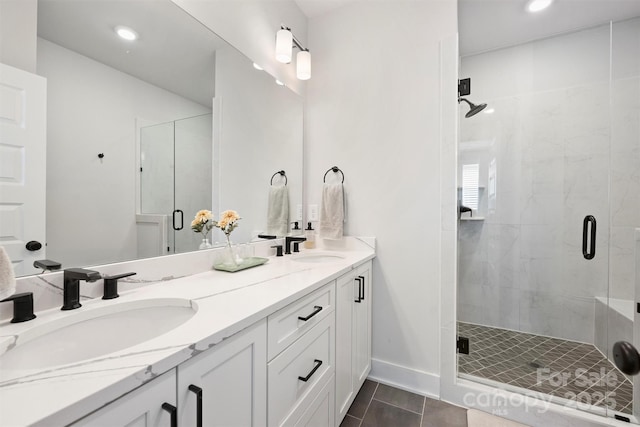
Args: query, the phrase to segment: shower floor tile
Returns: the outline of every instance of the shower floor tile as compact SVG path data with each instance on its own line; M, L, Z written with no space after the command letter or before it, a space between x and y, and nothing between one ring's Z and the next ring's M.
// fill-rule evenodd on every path
M458 354L458 373L490 380L521 388L603 408L606 407L625 414L631 414L633 390L631 381L623 374L593 345L555 338L462 322L458 322L458 335L469 338L470 355Z

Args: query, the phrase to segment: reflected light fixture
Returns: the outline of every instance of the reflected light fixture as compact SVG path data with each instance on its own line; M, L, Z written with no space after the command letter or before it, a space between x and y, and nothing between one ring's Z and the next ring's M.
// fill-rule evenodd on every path
M279 62L287 64L291 62L293 49L295 47L300 50L296 56L296 75L299 80L308 80L311 76L311 57L308 49L302 46L295 36L292 34L291 29L282 25L280 30L277 31L276 38L276 58Z
M528 12L533 13L541 11L547 8L552 4L554 0L530 0L527 4L526 9Z
M129 41L133 41L137 39L138 38L138 34L133 29L123 26L116 26L115 29L116 34L123 39Z

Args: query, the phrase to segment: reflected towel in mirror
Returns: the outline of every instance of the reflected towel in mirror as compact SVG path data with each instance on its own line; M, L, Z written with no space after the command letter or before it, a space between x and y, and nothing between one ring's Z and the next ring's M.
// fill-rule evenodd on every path
M4 247L0 246L0 301L14 294L16 289L16 285L14 272L12 263Z
M288 186L271 186L268 201L267 224L267 234L282 236L286 235L288 231L289 219L289 205Z
M344 186L340 183L336 184L324 184L322 198L322 203L320 213L320 224L319 231L320 237L327 239L341 239L343 236L343 225L344 225L346 209Z

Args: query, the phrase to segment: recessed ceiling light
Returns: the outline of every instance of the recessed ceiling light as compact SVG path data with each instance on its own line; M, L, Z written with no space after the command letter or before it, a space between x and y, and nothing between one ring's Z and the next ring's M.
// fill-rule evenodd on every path
M276 84L282 86L284 86L284 83L277 79L275 79Z
M115 26L115 31L118 35L120 37L128 41L133 41L137 39L138 35L135 31L130 28L123 26L117 26L116 28Z
M495 109L493 108L488 108L484 110L483 113L487 114L491 114L495 112Z
M263 69L263 68L254 62L253 65L253 67L257 70L258 70L262 71Z
M553 2L553 0L530 0L527 4L526 8L528 12L534 13L537 12L541 11L549 7Z

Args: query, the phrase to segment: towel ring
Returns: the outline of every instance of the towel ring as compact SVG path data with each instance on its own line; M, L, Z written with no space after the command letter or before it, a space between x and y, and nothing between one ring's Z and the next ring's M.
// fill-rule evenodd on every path
M323 182L326 182L326 177L329 172L332 171L335 173L340 172L342 176L342 183L344 183L345 176L341 169L340 170L337 166L333 166L333 167L326 171L324 175Z
M284 177L285 181L285 183L284 185L286 186L288 181L284 170L280 170L273 174L271 178L270 185L273 185L273 181L274 177L279 174L280 176Z

